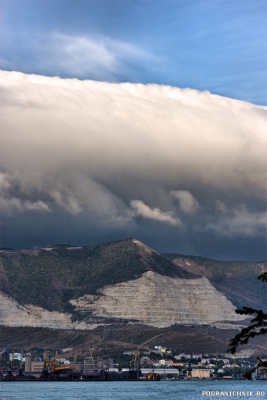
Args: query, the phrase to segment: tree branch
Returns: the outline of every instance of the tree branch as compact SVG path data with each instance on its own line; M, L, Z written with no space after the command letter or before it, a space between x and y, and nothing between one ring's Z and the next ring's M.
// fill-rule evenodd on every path
M255 317L251 321L251 325L242 329L229 343L230 348L226 351L233 353L234 354L238 345L248 344L249 339L253 338L258 335L267 334L267 314L260 310L252 309L254 308L243 307L243 309L234 311L238 314L243 315L251 315L255 314Z

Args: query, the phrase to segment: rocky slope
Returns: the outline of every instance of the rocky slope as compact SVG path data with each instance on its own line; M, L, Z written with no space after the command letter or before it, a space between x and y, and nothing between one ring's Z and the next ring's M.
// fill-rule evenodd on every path
M103 245L83 247L75 247L66 245L43 249L27 250L0 250L0 324L10 326L52 327L63 329L93 329L100 324L108 324L118 319L163 328L174 324L193 325L207 324L223 328L242 322L242 318L234 313L236 303L246 297L254 306L261 304L262 299L257 288L257 278L263 267L255 263L245 264L239 263L237 267L228 269L227 264L205 259L206 264L178 255L161 255L135 239L130 239ZM249 277L249 285L244 281L243 277ZM243 293L239 278L243 283ZM223 290L225 284L229 285Z
M0 290L12 297L21 304L32 304L50 310L48 311L69 312L73 311L68 300L77 298L85 294L97 294L102 287L138 278L145 272L151 270L163 276L178 277L187 279L197 276L184 270L137 240L130 239L103 245L82 247L75 247L66 245L56 246L49 248L29 250L1 250L0 255Z
M239 316L234 312L235 308L231 302L211 285L207 278L203 277L200 279L187 279L173 278L160 275L149 270L138 279L105 287L101 291L101 296L84 296L74 300L70 300L71 304L75 306L76 310L81 312L92 311L95 315L107 318L117 318L137 321L144 324L162 328L170 326L174 324L207 324L211 325L220 322L222 327L226 321L239 321L245 319L241 316Z
M230 262L218 261L196 256L189 256L174 254L166 254L165 257L169 260L173 262L178 266L186 271L199 276L205 276L217 290L226 295L227 297L236 307L241 308L245 306L265 309L267 302L267 286L257 279L260 274L267 271L267 262L265 261L253 263L251 262Z
M16 301L0 291L0 325L3 325L13 327L41 327L59 329L93 329L97 327L97 324L88 324L71 321L71 314L66 313L52 312L36 306L29 304L22 306Z

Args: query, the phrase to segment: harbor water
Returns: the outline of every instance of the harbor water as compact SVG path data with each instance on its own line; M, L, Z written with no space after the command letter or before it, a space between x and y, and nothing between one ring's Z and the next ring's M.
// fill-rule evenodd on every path
M267 381L202 381L158 381L148 382L144 381L126 382L90 382L86 381L66 382L44 382L40 381L8 382L0 381L0 400L77 400L139 400L187 400L208 399L212 398L221 399L267 399Z

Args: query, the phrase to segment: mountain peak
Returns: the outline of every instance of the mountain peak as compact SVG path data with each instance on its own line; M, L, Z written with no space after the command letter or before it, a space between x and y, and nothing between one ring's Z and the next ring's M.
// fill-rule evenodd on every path
M145 254L149 254L149 255L153 253L156 254L160 254L158 253L154 250L142 242L136 239L132 239L132 242L136 244L140 249L141 251L147 253Z

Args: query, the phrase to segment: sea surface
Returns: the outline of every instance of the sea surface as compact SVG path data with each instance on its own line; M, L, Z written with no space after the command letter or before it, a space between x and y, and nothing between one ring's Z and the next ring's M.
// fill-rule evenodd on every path
M148 382L144 381L134 382L87 382L82 381L74 382L8 382L0 381L0 400L74 400L78 399L82 400L86 399L95 400L174 400L178 399L185 400L209 399L213 398L222 399L267 399L267 381L160 381L156 381Z

